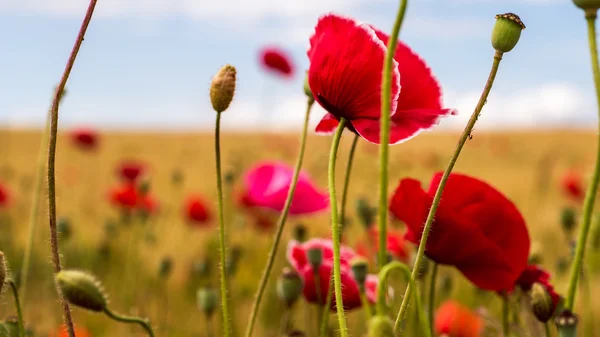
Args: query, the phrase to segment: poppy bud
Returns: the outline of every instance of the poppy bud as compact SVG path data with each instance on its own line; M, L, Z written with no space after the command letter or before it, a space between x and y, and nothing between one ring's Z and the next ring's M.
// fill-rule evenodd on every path
M151 180L148 178L150 177L143 177L140 181L138 187L138 192L142 195L146 195L149 193L151 186Z
M563 229L566 233L570 233L572 232L576 225L576 213L574 209L569 207L562 210L561 215L561 225Z
M213 78L210 89L210 97L213 108L218 113L225 111L229 106L234 97L236 82L236 68L230 65L224 65Z
M306 241L307 239L307 232L306 227L302 224L297 224L294 228L293 232L293 236L295 240L301 243Z
M205 287L201 288L197 291L197 303L199 310L203 313L208 317L211 317L217 307L218 303L218 296L216 291L212 288Z
M367 229L371 227L374 222L375 218L376 210L372 207L370 205L366 199L362 198L357 200L356 205L356 211L361 222L363 226Z
M70 238L72 233L70 220L66 217L62 217L58 219L57 224L57 229L60 234L61 239L66 240Z
M394 330L393 323L389 317L385 316L378 315L370 319L368 331L368 337L394 337L395 335Z
M320 267L323 259L323 253L321 248L317 246L313 246L315 247L310 247L306 252L307 259L313 270L317 271Z
M55 281L66 299L74 305L93 311L103 311L107 305L107 297L99 281L93 276L85 272L73 270L61 270L55 277Z
M314 97L311 90L308 80L308 72L307 70L306 75L304 80L304 84L303 86L304 92L309 99L313 98L314 100Z
M393 257L391 253L389 252L390 251L386 252L386 259L385 264L387 264L393 261ZM379 254L377 254L375 258L376 261L375 261L378 266L379 264Z
M506 13L504 14L499 14L495 16L496 22L492 32L492 39L491 37L492 44L496 51L503 53L511 51L517 44L519 40L522 31L525 27L519 16L513 13Z
M559 332L559 337L577 337L577 331L578 317L573 313L569 310L563 310L555 319L555 323Z
M355 257L350 263L354 278L358 285L362 293L365 289L365 284L368 272L368 262L366 258L360 257Z
M533 312L537 319L541 322L545 323L551 318L554 313L554 304L551 296L546 289L542 284L536 282L533 284L531 292L531 303Z
M235 179L235 173L231 171L228 171L224 173L224 180L227 185L231 185L234 183Z
M165 279L169 277L171 273L173 265L173 261L170 256L165 256L161 261L159 267L159 275L160 277Z
M276 289L279 297L287 306L292 306L302 293L303 287L303 282L301 278L298 273L287 267L283 269L282 273L277 281Z
M573 3L578 7L585 10L596 10L600 9L600 0L573 0Z
M6 279L7 272L7 268L3 252L1 250L0 253L0 293L1 293L4 283Z
M193 263L192 268L192 272L194 276L197 276L201 278L208 278L210 275L211 268L210 261L206 259L202 261L197 261Z

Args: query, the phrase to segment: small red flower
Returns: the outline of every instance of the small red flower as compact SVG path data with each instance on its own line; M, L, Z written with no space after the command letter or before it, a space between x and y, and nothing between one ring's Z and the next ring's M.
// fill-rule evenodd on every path
M328 113L316 128L317 133L331 134L337 126L340 118L348 119L348 128L369 142L380 144L380 128L381 94L382 72L389 36L373 27L366 24L361 24L352 19L330 14L320 18L315 29L315 34L310 38L308 82L315 99ZM392 76L390 144L395 144L408 140L423 131L433 128L441 117L456 113L455 110L442 108L441 88L427 64L405 44L399 42L394 56Z
M279 48L273 47L268 47L261 50L260 55L260 60L262 65L266 70L277 74L286 77L292 77L294 74L294 68L292 60L290 56L286 52Z
M55 332L50 334L49 336L52 337L69 337L68 331L65 325L63 325ZM78 337L92 337L91 333L86 329L78 326L76 326L75 328L74 326L75 334Z
M408 262L410 255L410 251L403 234L395 231L388 231L387 236L387 251L396 259L403 262ZM374 259L379 247L379 232L376 226L371 226L368 230L368 237L371 253L366 243L360 241L356 248L358 253L358 254L370 259Z
M447 181L439 207L436 213L425 251L426 255L437 263L454 266L479 288L492 291L511 290L520 275L527 265L530 242L529 236L525 222L516 206L496 189L482 181L462 174L452 174ZM412 179L403 179L391 199L390 210L397 218L405 222L407 226L406 239L416 244L420 242L422 230L435 194L443 173L437 173L433 178L428 192L423 190L419 181Z
M94 130L89 128L80 128L71 131L71 137L73 144L83 150L95 150L98 146L99 141L99 137L98 132Z
M1 184L0 182L0 208L6 207L8 205L10 198L8 188Z
M536 265L528 265L525 269L521 274L517 280L515 284L525 291L529 291L535 282L542 283L547 283L550 278L550 274Z
M132 184L124 184L126 185L119 186L115 188L110 191L110 200L113 205L119 208L126 210L133 210L137 205L138 194L136 186Z
M333 250L331 240L319 239L312 239L303 243L292 240L288 243L287 256L288 261L304 280L304 286L303 293L307 301L311 303L316 303L325 304L329 290L330 280L333 268ZM342 245L340 261L341 265L342 297L345 311L361 307L360 291L357 284L353 277L350 264L351 260L358 255L350 248ZM307 259L306 252L310 249L316 249L322 249L323 255L323 260L319 270L319 287L315 282L315 274ZM366 282L366 294L368 299L371 303L375 303L378 279L376 275L368 275ZM335 299L334 295L330 310L336 311Z
M440 335L451 337L477 337L481 336L483 329L483 320L469 309L463 306L458 302L450 300L442 304L436 311L434 326L435 328L436 336Z
M561 184L563 192L566 196L578 202L584 201L585 193L585 186L582 175L577 171L573 170L565 173L566 174L562 177Z
M145 165L140 162L132 160L128 160L120 163L117 169L117 173L119 177L125 181L132 183L136 181L140 177L141 177L145 170Z
M211 218L211 215L205 201L201 196L197 195L193 195L188 198L185 204L185 214L188 221L193 224L200 227L208 224Z

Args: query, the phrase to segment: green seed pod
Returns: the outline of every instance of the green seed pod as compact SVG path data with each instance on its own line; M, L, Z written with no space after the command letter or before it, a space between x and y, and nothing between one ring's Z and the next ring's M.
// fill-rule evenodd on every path
M321 248L317 246L309 248L306 252L307 258L307 259L313 270L318 270L320 267L322 263L323 259L323 252Z
M390 318L386 316L377 315L372 318L369 323L368 333L368 337L395 337L394 328L394 324Z
M300 296L303 290L303 281L299 274L291 269L287 267L283 269L282 273L278 279L276 287L277 293L281 301L288 306L292 306Z
M531 300L532 310L537 319L541 322L545 323L551 318L554 313L554 305L551 296L543 285L539 283L534 283L532 287L531 294Z
M72 228L71 223L69 219L65 217L62 217L58 219L57 224L57 229L60 234L60 238L63 240L69 240L72 234Z
M362 257L357 257L352 259L350 263L352 272L353 272L353 276L358 285L362 293L365 289L365 283L367 278L368 270L368 260Z
M106 308L108 300L101 284L95 277L85 272L73 270L62 270L55 276L55 280L58 286L67 300L74 305L93 311L102 311Z
M294 227L293 232L293 236L296 241L301 242L301 243L306 241L307 239L307 231L306 226L305 226L302 224L298 224Z
M197 303L199 310L203 313L210 318L217 308L218 304L218 296L216 291L212 288L200 288L197 292Z
M192 276L198 277L201 278L208 278L210 275L211 269L211 263L209 259L204 259L200 261L196 261L192 264L192 268L191 270Z
M559 332L560 337L577 337L577 325L579 320L577 316L569 310L565 310L555 318L555 323Z
M375 208L371 207L367 199L362 198L357 200L356 205L356 211L360 221L363 226L368 229L372 226L375 220L376 210Z
M213 78L210 89L210 97L213 108L218 113L225 111L229 106L234 96L236 84L236 68L230 65L224 65Z
M7 266L6 264L4 255L2 251L0 251L0 294L2 290L4 283L6 279L7 273Z
M516 46L520 38L521 33L525 28L525 26L519 17L519 16L513 13L506 13L504 14L499 14L495 16L496 22L492 32L492 36L491 38L492 44L495 50L501 53L509 52Z
M600 9L600 0L573 0L573 3L578 7L585 10L596 10Z
M563 209L561 213L561 226L566 233L570 234L575 229L576 225L576 211L572 208L568 207L568 208Z

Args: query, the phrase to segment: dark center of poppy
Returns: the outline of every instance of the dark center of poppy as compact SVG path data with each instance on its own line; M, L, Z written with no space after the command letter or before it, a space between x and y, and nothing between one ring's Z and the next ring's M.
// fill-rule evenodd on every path
M344 108L342 107L338 107L328 101L325 97L320 94L317 94L317 98L325 110L326 110L331 114L335 116L338 120L342 118L347 118L344 113Z

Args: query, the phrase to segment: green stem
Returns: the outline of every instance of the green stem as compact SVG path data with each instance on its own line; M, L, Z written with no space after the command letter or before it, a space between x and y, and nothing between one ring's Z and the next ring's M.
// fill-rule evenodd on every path
M207 315L205 316L206 322L206 337L212 337L213 335L213 330L211 321L211 317Z
M546 337L551 337L550 327L548 322L547 321L544 325Z
M327 335L328 328L330 313L330 308L333 297L334 279L332 274L329 285L327 295L327 299L326 299L321 322L320 327L320 332L319 336L324 337L328 336Z
M26 336L25 332L23 316L22 310L21 303L19 299L19 293L16 285L13 280L8 280L8 283L12 290L14 298L16 310L17 310L18 322L19 334L21 337L25 337Z
M432 335L433 333L433 325L435 305L436 285L437 276L438 270L438 264L435 262L433 262L433 267L431 275L430 283L429 288L429 304L428 309L429 313L428 315L430 324L430 328Z
M361 289L360 291L360 295L361 303L363 307L364 313L365 311L365 316L367 320L366 322L368 323L372 317L372 309L364 290L365 289Z
M502 320L503 336L505 337L509 337L510 330L509 319L510 313L510 309L509 300L507 295L503 295L502 298L503 303L502 304Z
M222 179L221 162L220 139L221 112L216 114L215 135L215 147L216 167L218 210L220 254L220 287L221 297L222 317L224 329L224 336L228 337L232 334L231 317L229 312L228 293L228 279L226 273L226 261L227 251L223 206L223 194Z
M391 102L392 70L399 32L404 18L408 0L402 0L398 10L395 23L389 38L382 77L381 112L380 120L381 124L380 137L380 153L379 210L378 224L379 230L379 240L378 263L380 269L387 263L387 233L388 211L388 173L389 151Z
M60 259L57 228L56 225L56 198L55 165L59 110L59 105L68 79L75 62L77 55L82 44L96 5L97 0L91 0L77 37L59 83L55 91L50 113L50 125L48 145L48 167L47 171L48 187L48 198L49 220L51 248L55 275L62 270ZM69 337L75 337L74 327L69 304L64 299L60 288L56 286L58 296L62 305L64 318Z
M334 265L334 285L337 314L339 323L340 337L348 337L348 333L342 295L341 272L341 266L340 261L341 257L340 248L340 234L341 228L337 206L337 199L335 185L335 165L340 141L342 134L347 122L346 119L342 118L336 131L333 138L329 160L328 175L328 184L330 197L331 211L332 236L334 257L333 261Z
M425 337L431 337L431 332L429 325L428 318L424 311L420 295L417 287L416 286L410 270L407 266L397 261L393 261L383 267L379 274L379 282L377 292L378 299L377 302L377 315L386 315L386 286L385 286L389 273L398 268L403 274L409 285L411 285L416 288L415 292L413 296L415 301L416 310L419 318L420 327ZM399 331L399 324L394 327L394 331Z
M503 54L499 52L495 52L493 64L489 76L478 103L465 128L458 142L454 153L441 179L433 200L427 219L425 223L412 272L412 277L416 279L423 259L427 242L435 214L441 200L443 190L463 147L470 135L482 109L486 102L494 82L499 66ZM395 325L399 326L408 308L408 303L412 290L411 284L409 284L406 290L396 321Z
M148 320L137 317L121 315L112 311L108 308L104 308L104 312L107 316L116 321L126 323L132 323L140 325L146 332L150 337L154 337L154 333L150 324Z
M340 216L342 223L342 230L340 235L343 235L343 232L346 226L346 210L348 194L350 180L353 163L354 156L358 141L359 137L358 134L354 134L354 138L353 138L346 166L345 176L343 188L342 192L342 196L340 210Z
M308 100L301 137L300 149L295 168L291 183L284 206L277 223L277 229L274 238L273 245L269 253L268 260L262 275L258 290L257 290L250 314L249 321L245 335L247 337L251 337L262 298L265 290L276 258L279 245L293 199L297 183L303 162L310 114L311 109L314 103L314 98L310 97Z
M581 270L593 213L596 195L598 191L598 185L600 181L600 135L598 139L596 163L592 178L589 184L584 203L579 237L577 243L575 255L570 274L570 280L565 305L566 309L572 310L575 302L578 282ZM597 101L600 115L600 70L597 50L596 33L596 10L586 12L586 18L588 30L588 39L596 93Z
M590 277L593 275L589 273L589 268L584 267L582 272L583 272L581 283L583 294L583 308L584 312L583 316L584 318L582 322L583 324L583 337L592 337L595 330L594 325L594 318L592 302L593 296L590 285Z

